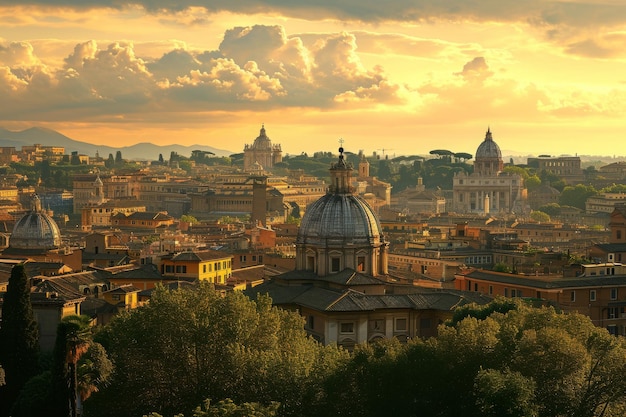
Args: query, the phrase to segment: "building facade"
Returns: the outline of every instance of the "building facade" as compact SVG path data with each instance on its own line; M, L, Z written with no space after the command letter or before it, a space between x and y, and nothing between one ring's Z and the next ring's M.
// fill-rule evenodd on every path
M260 131L260 135L254 140L253 144L245 145L244 150L244 171L250 173L254 172L256 174L260 169L271 170L275 164L282 161L282 152L280 144L273 144L267 135L264 125L263 125Z
M524 186L523 178L517 174L508 174L503 171L504 166L500 149L497 143L493 140L491 131L488 129L484 140L479 146L476 152L473 174L468 175L464 172L455 174L453 181L453 211L460 213L474 213L487 215L491 213L523 213L527 211L526 205L527 191Z

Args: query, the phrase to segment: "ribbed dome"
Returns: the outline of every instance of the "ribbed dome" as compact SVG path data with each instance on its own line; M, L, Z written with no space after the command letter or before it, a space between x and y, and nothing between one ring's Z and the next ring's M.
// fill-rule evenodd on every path
M263 125L260 131L260 134L255 140L252 147L256 150L271 150L272 148L271 142L270 138L266 135L266 131Z
M301 244L325 244L333 246L342 246L348 244L360 245L365 244L378 244L381 239L381 227L377 217L368 203L358 196L350 194L335 194L329 193L324 196L308 207L302 219L296 243Z
M22 249L46 251L59 248L61 244L61 235L57 224L50 216L42 211L41 202L38 196L35 193L31 198L30 206L31 211L18 220L15 224L10 238L9 245L10 249Z
M476 152L475 159L483 158L500 158L502 157L500 148L495 141L493 141L492 135L489 129L483 142L479 146Z
M10 247L16 249L28 249L47 250L59 248L61 244L61 235L57 224L50 216L44 213L40 212L31 211L16 222L10 238Z

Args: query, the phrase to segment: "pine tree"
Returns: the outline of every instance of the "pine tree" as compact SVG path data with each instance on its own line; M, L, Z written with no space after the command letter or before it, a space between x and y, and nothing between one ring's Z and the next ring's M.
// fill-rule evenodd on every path
M39 341L38 327L35 321L30 298L30 284L25 272L24 263L13 266L2 306L2 321L0 325L0 363L4 369L6 386L0 387L0 416L8 416L13 403L26 382L38 373Z

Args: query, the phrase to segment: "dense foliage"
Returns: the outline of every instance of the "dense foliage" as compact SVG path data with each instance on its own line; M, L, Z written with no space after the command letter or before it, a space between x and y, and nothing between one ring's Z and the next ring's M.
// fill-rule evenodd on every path
M499 416L568 417L624 416L626 385L621 375L626 369L626 346L623 339L610 336L605 330L595 327L587 317L577 314L561 314L550 308L532 308L519 302L497 301L495 306L465 310L466 316L453 325L441 327L439 337L424 341L416 340L404 346L392 340L379 345L358 347L350 362L329 379L327 405L336 408L325 415L393 416Z
M112 322L100 336L116 366L112 384L85 402L87 416L113 415L120 416L171 416L181 413L188 416L360 416L446 416L605 417L622 416L626 410L626 383L622 376L626 369L626 343L594 325L585 315L560 313L549 307L535 308L519 300L499 299L485 306L470 305L459 309L448 324L439 327L439 337L426 340L413 340L405 345L394 339L356 347L351 354L334 347L322 347L304 335L302 319L296 314L272 307L268 297L253 301L238 293L219 294L206 284L198 292L157 290L149 305L123 314Z
M30 299L30 281L26 275L24 265L19 263L12 268L7 290L4 296L0 326L0 362L5 374L5 385L0 386L0 416L7 416L20 391L29 379L39 372L38 364L39 352L39 334Z
M115 365L115 371L110 386L93 396L86 404L86 413L90 416L136 416L149 411L169 415L179 412L189 413L206 399L217 401L231 399L237 403L257 403L268 405L275 401L281 403L281 415L299 415L319 394L320 383L333 363L347 354L335 348L324 348L308 337L303 329L303 320L298 314L272 307L271 300L266 297L253 301L240 292L222 295L206 283L197 291L168 291L162 288L156 290L147 306L122 314L113 321L99 337Z

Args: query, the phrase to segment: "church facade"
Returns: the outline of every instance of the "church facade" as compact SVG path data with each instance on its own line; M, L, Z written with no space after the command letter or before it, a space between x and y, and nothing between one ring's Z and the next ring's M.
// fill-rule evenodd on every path
M455 174L453 181L453 211L462 214L472 213L487 215L491 213L498 214L526 213L527 191L522 177L517 174L503 172L504 166L500 148L493 139L490 129L488 129L484 140L479 146L476 152L473 173L468 175L464 172Z
M275 164L282 161L282 152L280 144L273 144L267 134L263 124L258 137L254 140L253 144L245 145L244 150L244 172L251 173L261 174L260 170L269 170L273 168Z

